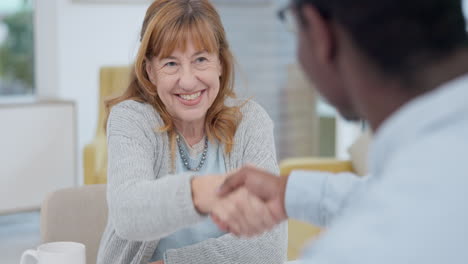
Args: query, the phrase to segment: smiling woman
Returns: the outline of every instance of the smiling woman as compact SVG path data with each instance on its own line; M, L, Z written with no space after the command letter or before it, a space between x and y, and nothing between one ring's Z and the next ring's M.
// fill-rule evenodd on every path
M219 201L216 191L229 172L246 164L253 164L278 175L273 135L273 123L266 113L256 102L236 99L233 89L233 59L219 15L208 0L157 0L148 8L141 31L141 41L130 83L123 95L107 102L107 106L110 111L107 124L108 154L108 192L109 220L100 245L98 263L283 263L286 259L287 238L285 225L281 225L274 230L252 239L240 239L219 229L210 219L205 217Z
M182 134L187 134L199 124L199 130L202 131L206 114L216 98L220 89L220 78L222 69L218 55L214 52L208 52L195 47L191 39L187 41L185 49L180 48L175 51L168 57L154 57L146 63L146 71L151 82L157 89L157 94L168 112L171 116L175 125ZM192 145L202 138L194 138L193 141L188 143Z
M148 9L141 32L141 44L136 58L134 74L129 89L121 96L107 103L108 108L120 102L130 99L141 101L145 101L153 106L161 116L165 125L162 131L168 131L172 143L176 137L174 123L181 117L173 114L176 109L166 104L169 100L162 91L167 89L165 81L169 81L172 75L173 86L177 84L180 91L185 86L196 85L203 87L202 82L190 82L202 76L209 78L215 76L218 83L207 92L212 100L198 116L199 121L203 118L207 136L211 139L216 139L225 144L228 153L231 149L234 133L240 118L238 106L226 106L224 103L226 99L236 97L233 90L234 70L233 59L219 15L211 4L207 1L194 1L188 5L186 1L155 1ZM193 135L195 142L202 135ZM210 71L215 64L216 72ZM188 58L189 64L181 62L182 58L185 62ZM195 66L188 69L187 65ZM157 86L158 80L162 87ZM192 69L197 71L196 76ZM210 106L212 111L207 111ZM203 12L209 12L209 16Z

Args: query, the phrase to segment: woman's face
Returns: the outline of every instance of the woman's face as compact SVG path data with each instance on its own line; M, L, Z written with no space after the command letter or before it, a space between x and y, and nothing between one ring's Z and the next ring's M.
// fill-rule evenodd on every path
M176 122L204 122L207 111L214 101L219 91L220 83L221 67L219 58L217 54L207 52L203 50L196 50L192 42L193 41L189 41L186 46L186 51L176 50L167 58L153 58L147 64L146 69L151 82L157 87L157 93L169 113L174 118Z

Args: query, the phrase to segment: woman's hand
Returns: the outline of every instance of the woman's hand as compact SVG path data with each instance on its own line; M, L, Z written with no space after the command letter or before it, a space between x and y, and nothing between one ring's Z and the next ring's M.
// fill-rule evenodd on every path
M218 196L217 191L226 178L226 175L207 175L193 178L191 183L192 189L192 199L195 207L200 213L205 214L210 213L214 205L218 200Z

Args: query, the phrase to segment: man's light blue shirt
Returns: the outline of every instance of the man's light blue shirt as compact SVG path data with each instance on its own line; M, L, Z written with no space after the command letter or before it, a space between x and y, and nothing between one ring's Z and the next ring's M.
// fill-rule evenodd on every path
M407 103L382 124L376 133L370 154L370 175L365 178L358 178L351 174L342 174L334 175L325 173L296 171L290 175L286 192L286 210L289 217L306 221L326 227L326 231L304 251L302 263L357 264L380 264L411 263L420 264L451 263L468 263L468 75L465 75Z

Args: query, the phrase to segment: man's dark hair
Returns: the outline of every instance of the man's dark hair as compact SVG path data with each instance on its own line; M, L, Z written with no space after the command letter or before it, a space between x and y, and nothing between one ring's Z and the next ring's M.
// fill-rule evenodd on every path
M468 45L465 21L462 10L462 0L294 0L299 10L303 4L311 4L317 8L324 18L334 20L343 26L356 44L370 59L386 73L399 75L410 74L419 68L437 61L452 53L459 48Z

